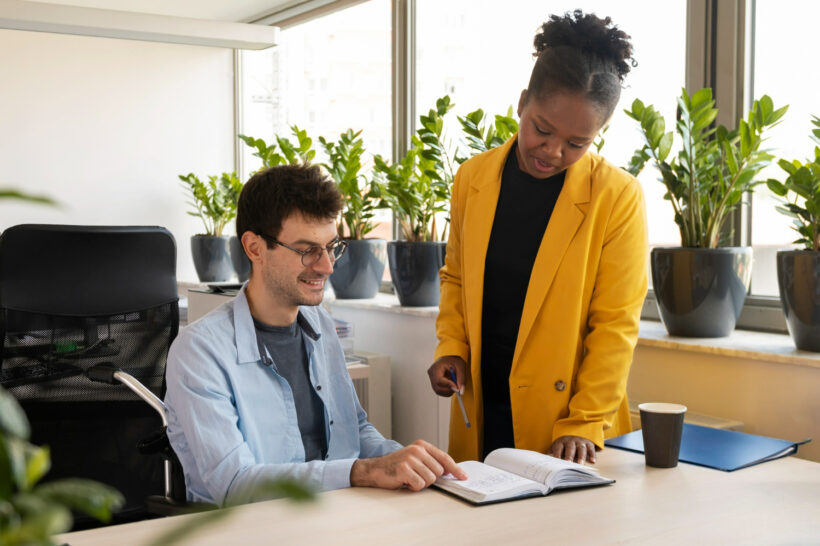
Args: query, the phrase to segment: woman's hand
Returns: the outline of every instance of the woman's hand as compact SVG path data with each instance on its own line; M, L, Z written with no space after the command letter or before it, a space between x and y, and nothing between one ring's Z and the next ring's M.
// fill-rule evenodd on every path
M455 356L442 356L428 368L428 374L432 388L437 395L446 397L450 397L455 392L463 393L466 376L466 363L461 357ZM451 371L455 378L455 382L451 378Z
M562 436L555 440L547 454L562 459L582 464L587 461L593 464L597 462L596 453L596 446L588 439L576 436Z

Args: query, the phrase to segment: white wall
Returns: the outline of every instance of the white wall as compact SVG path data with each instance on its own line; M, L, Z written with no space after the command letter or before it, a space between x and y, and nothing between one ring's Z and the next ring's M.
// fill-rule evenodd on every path
M354 351L367 351L390 356L391 371L392 438L405 445L422 438L446 450L448 443L450 399L437 396L432 390L426 370L432 363L437 340L435 334L435 317L437 313L416 309L409 312L396 312L396 310L355 308L355 300L334 300L329 303L330 311L334 317L351 322L354 326Z
M183 281L197 280L190 254L189 236L202 231L200 219L186 215L187 197L176 176L193 171L201 176L233 170L233 51L226 49L5 30L0 30L0 188L9 187L52 197L62 205L57 209L0 199L0 230L19 223L51 223L113 225L160 225L169 228L176 238L178 251L177 277Z

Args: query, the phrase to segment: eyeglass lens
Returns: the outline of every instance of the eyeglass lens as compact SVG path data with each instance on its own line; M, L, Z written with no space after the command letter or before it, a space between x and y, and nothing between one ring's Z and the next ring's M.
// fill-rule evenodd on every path
M323 251L327 249L331 262L335 262L344 252L346 245L342 242L338 242L325 248L318 246L313 246L308 249L302 258L303 265L308 266L314 264L321 258Z

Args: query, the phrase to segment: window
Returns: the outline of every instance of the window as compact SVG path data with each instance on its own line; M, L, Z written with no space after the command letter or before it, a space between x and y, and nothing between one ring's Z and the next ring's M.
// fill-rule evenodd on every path
M242 133L272 143L276 134L294 140L290 129L295 124L313 139L318 161L325 161L318 136L334 141L347 129L361 130L366 151L364 159L369 161L372 153L390 158L392 148L391 83L391 5L389 0L372 0L331 13L282 30L278 46L267 50L242 52ZM262 164L250 148L243 145L242 156L244 168L241 176L245 179ZM392 239L390 212L385 211L378 228L371 236Z
M457 143L461 137L456 117L480 108L490 115L506 113L508 106L516 109L520 93L527 85L533 64L533 37L550 13L562 13L568 8L566 3L529 0L515 3L515 18L504 17L502 24L497 1L490 0L452 0L444 3L433 0L417 0L417 37L416 114L426 113L440 96L448 94L457 107L451 112L447 130L450 140ZM645 1L636 0L619 2L587 0L572 6L603 16L610 16L617 25L631 36L638 65L627 77L619 105L612 118L601 153L616 165L626 165L635 149L642 146L636 123L623 113L635 98L654 105L673 123L677 96L685 83L686 1L680 0L664 3L664 23L659 25L656 10L649 10ZM652 246L677 246L681 241L670 204L663 200L664 188L655 169L647 167L640 177L646 196Z
M445 128L450 142L460 145L461 131L456 117L481 107L489 115L506 113L508 107L515 107L532 69L533 36L547 15L577 8L609 16L631 36L638 65L630 74L604 140L602 154L615 164L624 166L641 142L635 123L622 112L637 98L660 109L672 131L677 97L684 84L693 90L714 82L715 96L722 115L739 108L739 96L754 97L769 94L777 105L790 104L789 113L771 134L768 145L778 157L805 159L812 153L809 116L820 115L814 96L820 77L807 59L812 50L813 22L820 19L820 3L793 0L669 0L660 11L648 6L646 0L583 0L571 6L556 1L516 0L508 10L492 0L371 0L282 31L282 46L271 52L245 53L244 133L267 137L296 123L313 135L332 137L348 127L363 127L368 150L390 157L393 141L404 143L403 127L391 127L391 61L400 69L403 51L390 53L391 31L400 37L405 27L414 30L410 96L397 105L399 121L411 110L414 124L446 93L456 105ZM777 303L775 250L789 246L794 237L789 219L775 211L776 199L761 185L734 234L737 244L748 234L756 252L751 294L764 297L746 299L750 319L739 318L744 327L784 330L785 324ZM646 197L651 246L678 246L681 240L656 170L648 165L640 177ZM752 47L744 52L752 64L745 67L746 84L734 46L745 36ZM412 19L391 29L391 6L411 14ZM783 176L776 165L763 172L762 178ZM248 149L244 151L248 171L256 167ZM762 320L757 304L776 314ZM377 235L390 239L389 220ZM268 56L268 60L254 62L253 58Z
M771 96L776 106L789 105L789 109L781 124L772 130L767 147L772 148L775 155L790 160L797 159L804 161L813 155L814 144L810 141L811 115L820 116L820 104L817 99L817 90L820 86L820 72L813 68L809 59L815 48L814 36L817 22L820 18L820 3L795 0L755 0L754 7L752 94L757 98L765 94ZM778 249L789 248L798 235L790 227L792 220L776 211L777 200L765 186L760 186L753 195L751 235L755 260L752 279L752 294L778 296L776 265L776 253ZM761 177L784 179L786 174L775 164L764 171Z

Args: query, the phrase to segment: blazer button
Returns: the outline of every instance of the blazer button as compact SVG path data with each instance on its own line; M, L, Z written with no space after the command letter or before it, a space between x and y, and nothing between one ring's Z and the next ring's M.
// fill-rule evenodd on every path
M565 382L563 380L559 380L555 382L554 386L556 390L560 392L565 390L566 386Z

